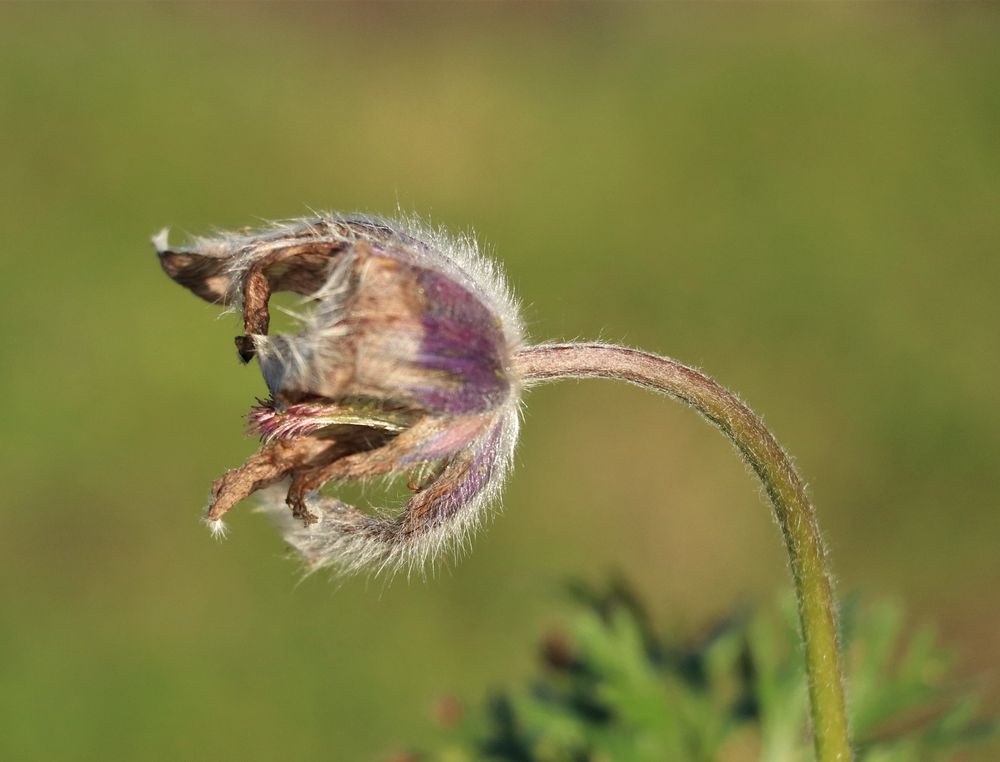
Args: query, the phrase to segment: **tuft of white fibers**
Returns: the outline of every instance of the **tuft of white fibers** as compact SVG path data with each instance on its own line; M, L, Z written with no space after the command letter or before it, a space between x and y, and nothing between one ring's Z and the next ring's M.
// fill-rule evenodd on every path
M228 535L228 528L222 519L217 519L213 520L205 518L203 522L208 528L213 538L221 542Z
M169 250L169 228L165 227L150 239L158 254Z

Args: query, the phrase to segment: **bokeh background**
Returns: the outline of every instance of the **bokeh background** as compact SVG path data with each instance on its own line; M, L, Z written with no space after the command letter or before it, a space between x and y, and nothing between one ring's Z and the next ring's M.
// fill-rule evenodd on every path
M841 591L904 600L914 620L936 620L963 676L983 682L993 711L1000 709L1000 402L997 391L1000 314L1000 8L975 5L572 5L5 5L0 6L0 331L3 348L0 429L0 757L7 759L377 759L435 736L430 707L442 694L478 701L490 687L515 684L532 669L536 635L567 615L563 583L619 572L634 583L663 629L694 634L735 605L769 602L789 585L777 532L754 484L724 441L688 411L632 388L596 382L550 386L530 393L516 471L501 515L467 555L426 580L303 580L265 519L243 507L232 517L230 540L216 544L198 521L212 479L253 451L240 417L263 386L256 369L240 367L231 343L238 326L163 277L147 240L165 224L178 236L323 210L417 211L456 230L473 229L509 270L535 339L602 337L666 353L703 368L751 402L795 455L821 511Z

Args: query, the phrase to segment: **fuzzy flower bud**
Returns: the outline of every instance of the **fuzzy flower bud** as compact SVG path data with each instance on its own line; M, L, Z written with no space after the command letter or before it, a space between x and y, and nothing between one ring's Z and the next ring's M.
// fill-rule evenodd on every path
M523 340L516 306L496 268L479 255L471 239L452 239L412 222L399 223L359 216L328 215L261 230L197 239L187 248L169 247L165 231L153 240L165 273L200 297L241 312L245 331L234 342L243 362L258 359L270 396L249 411L249 429L260 437L263 445L244 465L217 479L206 518L215 529L229 508L257 491L285 481L285 507L267 489L264 503L280 519L286 538L314 568L331 566L350 571L371 565L384 569L418 565L455 543L480 521L485 507L501 488L516 441L521 384L511 369L511 358ZM400 515L368 514L317 492L327 482L357 480L408 473L415 492ZM278 290L299 293L309 307L295 335L269 335L269 298Z

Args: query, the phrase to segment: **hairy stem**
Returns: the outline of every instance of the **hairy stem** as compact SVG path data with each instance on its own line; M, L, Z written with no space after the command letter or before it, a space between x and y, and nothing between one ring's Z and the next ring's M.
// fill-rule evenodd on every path
M513 357L514 366L527 385L564 378L605 378L629 382L667 395L688 404L717 427L729 438L761 481L770 500L785 543L794 580L804 644L817 762L845 762L851 759L834 597L815 511L790 459L758 417L737 397L700 372L675 361L633 349L595 343L540 345L523 349Z

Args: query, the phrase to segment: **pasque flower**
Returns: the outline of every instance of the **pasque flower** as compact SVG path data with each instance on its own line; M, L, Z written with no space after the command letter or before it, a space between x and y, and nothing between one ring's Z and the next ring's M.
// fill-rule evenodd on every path
M241 360L258 359L270 396L249 411L249 426L263 441L259 452L215 482L206 518L216 531L229 508L257 491L267 490L265 505L282 520L286 538L313 568L331 566L350 571L369 565L383 570L418 565L456 544L479 522L508 472L517 435L521 391L529 385L562 378L608 378L640 385L688 404L725 434L763 485L784 538L799 604L818 762L851 759L833 592L815 512L793 463L758 417L741 400L699 371L668 358L628 348L593 343L525 345L517 308L496 268L480 256L472 239L449 237L412 222L401 223L361 216L326 215L264 230L197 239L187 248L170 248L165 231L154 240L164 271L203 299L241 311L245 330L235 341ZM408 473L414 493L400 513L367 513L318 492L324 484ZM269 335L269 297L277 291L298 292L309 305L294 335ZM284 506L268 489L286 481Z
M516 307L497 269L478 255L471 239L450 239L414 224L391 223L369 217L328 215L262 231L198 239L185 248L170 248L164 232L155 241L162 267L169 276L204 299L241 310L245 332L234 341L244 363L257 357L270 395L249 412L250 429L261 437L263 447L243 464L215 481L207 517L214 529L232 506L257 491L287 479L286 501L293 521L283 521L287 538L313 567L332 565L348 570L370 565L389 568L420 563L457 541L481 519L485 507L499 490L509 465L517 434L520 385L511 362L523 339ZM325 483L407 473L416 490L400 515L371 515L317 492ZM310 306L294 335L269 335L269 297L280 290L300 293Z

